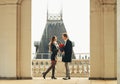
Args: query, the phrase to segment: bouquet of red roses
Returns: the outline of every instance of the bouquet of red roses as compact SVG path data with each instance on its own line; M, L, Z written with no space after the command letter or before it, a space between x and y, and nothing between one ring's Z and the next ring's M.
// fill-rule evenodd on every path
M61 52L63 52L64 48L63 50L64 47L64 44L60 43L59 46Z

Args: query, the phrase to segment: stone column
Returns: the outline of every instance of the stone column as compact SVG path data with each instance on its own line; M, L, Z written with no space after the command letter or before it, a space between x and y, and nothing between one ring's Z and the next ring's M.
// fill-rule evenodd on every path
M101 77L102 73L103 72L101 67L103 64L102 65L103 61L101 58L103 58L101 54L103 54L101 50L102 45L103 46L101 42L102 39L101 38L102 29L101 28L102 24L101 26L102 23L101 22L102 18L101 13L101 6L98 0L91 0L90 3L90 79L95 79Z
M29 79L33 78L31 76L31 0L0 0L0 79L15 79L20 78Z
M112 4L108 2L109 3L104 4L104 2L102 6L103 10L103 16L104 14L103 19L104 17L103 22L104 31L103 29L104 38L103 36L104 42L103 40L104 44L104 49L103 47L104 53L104 67L103 65L104 71L104 78L107 79L117 79L117 53L116 38L116 32L117 34L116 29L116 5L117 4L113 3Z
M8 2L8 4L6 0L6 3L0 1L0 79L16 79L16 4L14 3Z
M120 84L120 0L117 0L117 80L118 80L117 84Z
M17 49L18 53L17 56L18 60L17 58L17 68L16 66L17 70L17 77L21 79L30 79L32 78L31 73L31 63L32 65L31 58L31 0L24 0L20 3L20 7L18 4L18 29L17 33L18 31L17 36L18 34L17 42L18 40L17 44L18 42Z
M114 1L115 0L110 1L102 0L91 0L91 16L90 20L91 18L90 35L90 57L91 55L90 64L91 66L90 79L114 79L118 78L116 76L117 71L116 62L117 51L116 50L117 46L116 48L116 5Z
M17 79L20 79L21 77L21 65L20 67L21 59L20 55L21 56L20 50L21 42L20 44L21 38L21 5L20 2L17 6L17 34L16 32L17 36L17 41L16 39L17 45L17 46L16 50L17 48L16 52L17 50L16 55L16 75Z

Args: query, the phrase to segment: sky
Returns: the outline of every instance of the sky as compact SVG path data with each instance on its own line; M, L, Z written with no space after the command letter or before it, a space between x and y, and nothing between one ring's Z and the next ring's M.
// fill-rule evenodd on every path
M89 53L90 51L90 0L32 0L32 45L32 53L35 53L34 41L40 41L45 27L46 23L47 7L50 14L51 13L59 13L62 7L63 11L63 21L69 37L69 39L75 43L75 47L73 48L75 53Z

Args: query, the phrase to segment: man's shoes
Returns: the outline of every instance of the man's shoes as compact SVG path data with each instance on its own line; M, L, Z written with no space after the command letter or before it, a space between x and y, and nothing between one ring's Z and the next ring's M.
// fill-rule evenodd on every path
M72 79L69 77L66 77L62 79L67 80Z

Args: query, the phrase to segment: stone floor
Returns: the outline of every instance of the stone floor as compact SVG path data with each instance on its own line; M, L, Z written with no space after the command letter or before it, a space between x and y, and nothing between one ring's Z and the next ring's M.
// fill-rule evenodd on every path
M53 80L49 78L45 79L45 80L42 78L36 78L32 80L0 80L0 84L117 84L117 81L115 80L89 80L86 78L73 78L70 80L62 80L62 78L58 78L57 80Z

